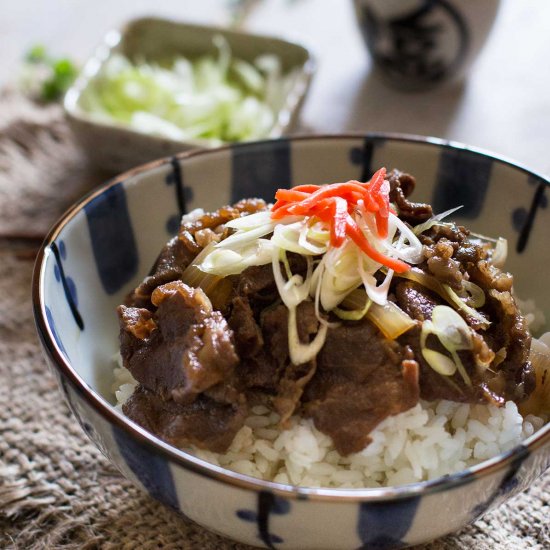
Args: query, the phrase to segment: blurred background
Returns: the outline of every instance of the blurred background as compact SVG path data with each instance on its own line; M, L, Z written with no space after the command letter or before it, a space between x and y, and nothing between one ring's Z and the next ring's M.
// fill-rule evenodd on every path
M2 2L0 9L0 35L2 39L2 61L0 65L0 85L6 85L16 79L24 53L39 42L54 54L82 62L90 55L107 31L138 15L155 15L172 17L184 21L225 26L235 24L247 30L284 37L308 44L318 61L318 69L301 115L299 132L340 132L348 130L404 132L438 136L485 148L527 164L533 169L548 173L550 169L547 152L549 141L547 124L550 119L550 72L549 68L550 40L548 25L550 18L550 3L546 0L517 1L503 0L485 46L463 82L426 91L407 93L390 87L373 72L371 59L360 34L351 0L159 0L153 2L144 0L19 0L15 2Z
M153 525L160 541L174 541L170 548L206 548L201 528L174 522L171 515L120 478L83 434L66 408L60 408L54 380L46 376L31 312L30 293L32 266L37 252L51 226L73 202L114 175L102 166L90 167L65 118L59 97L51 102L30 100L22 90L22 75L29 67L29 52L59 69L52 95L57 95L96 49L110 29L122 27L129 19L151 15L185 22L226 27L275 36L305 44L316 58L317 64L295 133L396 132L435 136L480 147L509 158L543 174L550 174L550 62L550 0L38 0L0 0L0 285L0 480L3 472L16 491L2 493L9 509L0 509L0 548L121 547L114 542L139 526ZM445 542L429 548L548 548L548 477L524 499L497 513L482 522L463 533L461 542ZM412 77L437 74L440 68L431 56L438 33L459 58L464 30L458 23L450 33L440 33L443 22L457 22L456 8L470 11L468 28L482 30L476 41L479 53L463 79L421 87ZM380 66L395 71L392 59L402 61L406 79L382 77ZM424 19L425 10L434 6L448 6L435 22ZM524 208L515 210L513 221L523 228L532 215ZM537 186L535 207L548 208L548 200ZM237 548L231 543L215 539L210 548ZM391 24L379 25L383 13L389 13ZM358 25L355 5L365 8ZM30 83L40 78L39 70L30 73ZM136 538L134 547L144 547L144 540ZM4 455L12 464L2 467ZM411 9L415 17L402 14ZM383 29L396 31L391 37Z

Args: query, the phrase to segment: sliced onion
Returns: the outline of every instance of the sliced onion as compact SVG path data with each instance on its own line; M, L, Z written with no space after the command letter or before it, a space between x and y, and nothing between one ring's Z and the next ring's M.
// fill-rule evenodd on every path
M487 329L491 324L486 317L476 310L466 304L449 286L444 284L443 287L448 297L448 301L452 302L458 309L463 310L465 314L474 319L480 324L480 328Z
M439 224L440 221L463 207L461 204L460 206L450 209L442 213L436 215L431 218L425 222L421 224L414 227L413 231L415 235L419 235L433 226Z
M238 230L250 230L264 225L268 225L272 223L271 215L271 211L266 210L264 211L256 212L252 214L249 214L236 218L225 223L225 227L226 227Z
M394 302L388 301L384 306L373 303L367 312L366 317L374 323L379 328L387 339L394 340L415 326L416 322L412 319L402 310Z
M323 275L325 270L324 265L324 257L316 268L312 276L310 288L310 294L314 299L315 313L316 317L321 324L325 325L330 328L334 328L339 326L339 323L333 323L329 322L321 316L320 311L320 302L321 286Z
M425 348L422 348L422 354L424 358L433 370L444 376L451 376L457 371L457 367L453 360L441 353L436 351Z
M495 367L502 363L506 358L507 356L507 351L505 347L501 347L495 354L492 364L494 368Z
M436 306L432 312L432 316L431 323L435 332L444 346L449 351L458 350L471 349L472 345L470 330L463 318L454 310L446 306Z
M393 340L412 328L418 324L393 302L388 301L384 306L374 303L367 310L366 317L374 323L388 339ZM368 297L364 289L357 289L352 292L343 300L342 304L345 308L358 310L365 307Z
M467 291L470 296L466 301L467 305L474 308L482 307L485 303L486 300L485 293L482 288L475 284L469 281L463 280L462 284L463 288Z
M490 237L477 233L470 231L470 237L474 237L481 242L492 243L496 244L499 240L496 238ZM475 240L470 238L470 241Z
M199 287L205 279L216 280L220 281L221 277L212 274L208 274L199 267L202 262L214 249L214 242L211 242L199 253L188 267L183 271L181 278L182 282L192 287Z
M366 273L363 268L362 258L359 257L358 269L362 279L362 281L368 296L374 302L382 306L387 303L387 296L393 275L393 270L388 270L383 282L379 285L376 284L377 282L373 275Z
M316 222L308 226L307 238L315 242L326 244L329 242L330 237L330 233L329 229L324 226L326 225L320 222Z
M296 307L290 307L288 313L288 334L289 354L291 361L294 365L300 365L309 361L315 358L323 346L325 342L328 328L325 324L321 324L315 337L309 344L304 344L300 342L297 327L297 322Z
M367 313L372 303L370 299L365 301L364 307L359 309L349 310L342 309L338 307L333 308L332 312L340 318L340 319L350 321L357 321L362 319Z
M456 351L452 351L451 353L453 360L457 366L457 368L464 381L466 385L471 386L472 386L472 383L470 378L464 367L462 362L459 356Z
M441 283L434 277L417 268L413 268L405 272L401 273L397 273L396 276L402 278L415 282L431 290L439 295L446 300L446 292Z
M266 239L258 239L243 250L219 249L215 247L204 258L198 267L204 272L222 277L240 274L248 267L258 265L264 265L271 262L273 245L271 241Z
M497 241L494 249L491 256L491 262L494 266L498 268L502 268L506 261L508 252L508 248L507 239L499 237Z
M315 244L309 236L310 234L310 229L305 223L299 232L298 244L304 249L307 250L314 255L319 255L323 254L327 251L328 247L328 242Z
M348 242L342 247L335 249L331 247L323 257L322 262L323 267L316 270L316 280L320 286L319 292L321 305L325 311L331 311L334 307L338 306L347 295L361 284L361 279L356 270L356 257L357 251L354 243Z
M218 249L227 248L241 248L248 245L253 241L272 233L277 224L276 220L272 222L246 231L238 231L234 234L226 238L215 245Z
M432 313L432 320L424 321L422 325L421 342L420 341L423 356L433 369L442 374L450 377L457 369L467 385L473 384L457 352L461 350L471 349L472 345L471 334L470 329L461 316L450 307L441 305L435 307ZM451 355L451 359L441 353L426 348L427 336L430 334L434 334L445 348ZM449 362L453 363L455 370L452 370ZM449 371L451 374L444 374Z
M202 262L214 249L214 243L212 242L199 253L192 263L183 272L181 278L182 282L192 287L200 288L204 291L211 301L214 309L220 310L224 308L232 290L232 286L231 281L217 275L206 273L199 268L197 264Z
M300 242L300 235L303 224L301 221L287 225L277 225L274 229L272 239L273 243L278 247L287 251L292 252L306 256L317 255L320 253L316 251L312 251L311 247L304 247Z
M386 250L394 256L412 264L419 264L423 259L423 246L416 235L414 233L405 223L392 213L390 213L388 222L399 230L401 235L409 243L406 247L402 245L397 248L389 244L385 241L381 241Z
M274 278L281 298L283 302L289 310L296 307L308 297L312 278L312 263L308 262L308 274L303 282L301 277L291 276L288 281L285 281L282 274L280 264L281 257L286 258L286 253L284 249L279 249L274 245L272 255L272 262Z
M235 251L227 249L216 249L211 252L199 266L202 271L224 277L229 275L238 274L244 270L245 266L242 255Z

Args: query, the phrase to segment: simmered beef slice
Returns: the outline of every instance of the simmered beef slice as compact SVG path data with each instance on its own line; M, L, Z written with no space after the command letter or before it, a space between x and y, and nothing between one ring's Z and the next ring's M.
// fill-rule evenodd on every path
M528 359L531 339L525 320L521 315L510 293L487 288L486 293L486 304L483 311L491 323L487 330L473 333L472 340L472 349L459 352L460 358L473 384L467 384L458 372L450 377L440 375L423 359L420 343L420 327L412 329L400 337L399 341L413 350L414 356L420 367L421 397L426 400L445 399L460 402L483 402L488 401L495 404L502 404L507 400L522 400L530 394L534 386L534 375ZM447 303L424 287L409 281L400 281L395 286L395 296L398 305L413 318L422 322L430 319L435 305ZM434 336L426 341L430 349L447 353ZM504 348L507 356L499 363L493 363L495 353Z
M238 360L232 341L232 333L221 313L212 310L210 302L202 290L190 288L179 280L159 287L152 294L152 302L157 309L153 314L146 309L119 307L121 353L124 365L141 385L165 400L172 399L181 404L193 401L196 395L230 377Z
M305 389L303 399L305 413L314 420L316 428L331 436L338 451L344 455L362 450L370 442L369 433L385 418L405 411L416 405L419 399L418 364L412 359L409 351L395 342L389 341L367 320L343 324L336 328L329 329L325 345L317 357L317 371Z
M237 432L243 426L247 413L247 409L244 396L236 394L231 401L221 401L213 399L205 394L200 395L193 403L181 405L172 400L161 400L159 396L140 385L123 407L124 414L143 427L167 442L177 447L184 447L192 444L215 452L225 452L231 443Z
M234 289L234 295L242 297L249 301L251 307L256 318L259 316L263 309L274 304L280 300L278 291L273 274L273 269L271 264L249 267L243 271L240 275L231 277ZM301 256L290 252L287 256L290 268L293 274L305 275L307 271L307 261Z
M235 376L239 387L248 390L262 391L272 395L276 392L277 382L277 370L273 356L269 354L264 345L264 339L262 330L255 318L248 299L238 295L232 300L228 320L229 325L233 331L235 344L240 361L235 370Z
M441 299L433 293L417 283L410 281L400 281L395 286L396 304L413 319L421 322L431 319L433 310L436 306L442 303Z
M415 177L394 169L388 174L387 178L390 184L390 201L394 203L397 207L399 216L401 219L414 225L421 223L432 217L432 209L430 205L423 203L417 203L409 201L407 197L412 193L416 185Z
M204 247L213 240L220 240L226 236L229 230L223 228L223 224L244 214L250 214L266 209L266 202L260 199L245 199L232 206L225 206L213 212L204 213L195 217L191 213L181 225L177 236L173 237L163 248L150 273L144 280L125 300L125 305L152 309L150 299L152 293L155 288L166 283L180 279L185 270Z
M457 290L462 289L463 279L463 274L460 262L453 258L456 249L458 248L455 243L444 238L440 238L432 247L427 247L424 249L427 257L426 264L428 272L435 276L441 283L446 284Z
M315 374L316 359L295 366L291 361L289 356L288 333L288 325L289 313L287 307L281 304L263 311L261 322L267 349L270 356L274 358L277 379L276 396L273 401L275 409L281 417L281 422L283 426L295 411L299 404L305 387ZM315 315L314 304L310 300L299 304L296 312L297 320L298 337L301 343L309 343L317 334L319 327L319 323Z
M421 397L426 400L445 399L462 402L477 402L483 400L482 393L478 387L467 387L460 375L456 374L451 378L443 376L433 370L423 357L420 345L420 325L406 332L399 338L399 342L413 351L414 357L420 368L420 379ZM420 322L431 319L433 310L436 306L444 303L439 296L417 283L409 281L400 281L395 286L396 303L412 318ZM475 373L474 359L470 352L461 353L462 360L470 374ZM443 347L438 345L437 338L433 337L428 340L429 348L446 353Z
M444 399L457 402L474 403L484 402L486 398L478 385L467 386L458 372L450 377L439 374L424 360L420 345L420 327L414 327L398 339L399 343L411 349L415 359L419 366L420 386L420 398L430 401ZM471 377L475 377L477 372L471 352L459 352L462 362ZM443 346L438 345L438 340L434 337L428 339L428 348L447 354Z
M255 316L258 316L265 307L271 305L279 299L277 287L274 279L272 265L268 264L261 266L255 266L249 267L243 271L240 275L232 277L235 296L240 296L247 300Z
M521 314L511 293L507 291L501 292L492 288L488 293L485 310L489 312L489 316L493 321L487 332L486 337L495 351L506 349L505 358L495 368L499 375L489 386L491 390L501 392L506 398L519 402L529 397L535 387L535 374L529 359L531 339L526 320Z
M184 245L183 241L176 236L171 239L164 247L156 261L151 272L135 290L129 294L125 301L125 305L133 307L151 309L151 295L155 288L161 285L180 279L184 271L196 256L196 252L192 251Z
M298 373L304 370L310 373L310 365L297 367L290 363L288 351L288 312L286 307L281 304L271 264L268 265L248 267L240 276L232 277L233 287L233 296L226 314L229 325L233 330L235 343L240 362L236 370L239 387L252 391L261 391L271 396L280 396L275 401L275 406L284 419L293 412L301 394L301 388L306 382L306 376ZM300 304L298 311L300 336L303 342L309 342L310 335L316 333L318 324L312 302ZM307 265L303 258L295 254L288 254L288 260L293 273L305 273Z

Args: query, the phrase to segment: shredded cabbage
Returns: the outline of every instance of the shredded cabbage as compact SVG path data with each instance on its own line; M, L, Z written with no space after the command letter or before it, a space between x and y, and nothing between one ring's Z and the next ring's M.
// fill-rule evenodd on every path
M192 60L179 56L166 63L130 60L118 52L110 57L91 81L79 100L81 108L97 119L122 123L144 133L162 136L174 140L198 140L215 146L224 142L253 140L268 136L295 76L295 71L283 76L279 57L272 55L259 56L253 63L233 57L227 41L221 34L212 39L218 54L205 56Z

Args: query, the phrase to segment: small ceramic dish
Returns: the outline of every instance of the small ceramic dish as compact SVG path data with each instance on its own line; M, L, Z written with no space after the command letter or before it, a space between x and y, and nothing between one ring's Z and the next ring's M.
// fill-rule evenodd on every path
M538 307L548 314L550 307L546 270L533 267L550 265L548 179L503 159L457 144L434 139L386 135L350 135L296 138L244 144L182 154L133 169L96 190L70 209L51 231L38 256L33 279L33 305L38 330L49 363L76 418L91 439L127 478L151 495L196 522L220 534L248 544L280 548L393 548L421 543L460 529L532 482L550 465L550 423L512 450L462 472L431 481L396 487L369 489L336 489L302 488L263 481L216 467L169 445L127 419L113 407L113 357L118 348L118 320L114 309L148 272L162 246L174 232L181 213L199 207L211 210L244 197L258 196L269 200L280 186L369 178L372 169L384 165L410 171L419 182L414 199L430 201L438 213L458 204L464 205L455 218L480 233L507 237L510 246L507 268L514 273L518 295L535 299Z
M295 72L292 83L278 113L274 124L266 138L277 138L287 134L296 124L302 104L315 69L315 63L309 51L301 45L276 38L212 27L194 25L156 18L140 18L130 22L119 30L109 32L94 54L85 64L80 76L67 93L64 100L65 113L77 139L93 163L102 168L118 172L157 158L195 148L210 147L206 140L180 141L138 131L123 123L102 121L89 114L83 106L83 98L93 79L113 54L120 53L131 59L145 59L149 61L164 61L179 55L192 59L202 55L215 53L213 38L218 35L225 37L234 57L250 62L263 54L274 54L280 59L283 73Z

